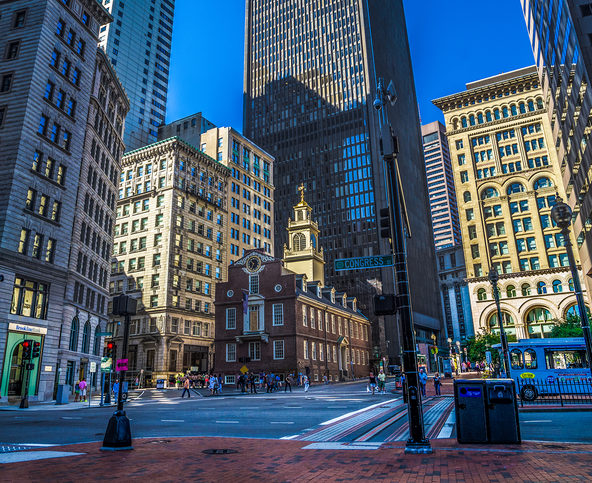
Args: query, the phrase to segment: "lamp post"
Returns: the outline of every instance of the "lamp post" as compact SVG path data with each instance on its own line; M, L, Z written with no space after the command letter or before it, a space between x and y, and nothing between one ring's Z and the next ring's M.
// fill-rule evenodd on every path
M406 444L405 453L431 453L432 449L429 441L425 435L417 362L416 345L408 279L407 259L404 224L409 234L397 161L398 143L388 119L387 104L394 105L397 97L392 81L386 86L383 78L378 78L376 98L373 105L379 114L379 124L381 140L381 151L386 175L385 177L389 208L391 248L394 260L394 277L396 285L397 308L402 335L403 363L406 380L408 399L409 437Z
M492 286L495 303L496 305L498 322L500 327L500 334L503 356L503 361L504 371L507 378L511 378L510 371L510 367L508 343L504 327L503 319L500 305L498 284L499 278L499 274L495 268L491 268L488 275L489 280Z
M590 330L590 324L588 315L581 288L579 276L573 252L573 247L570 237L569 229L572 219L572 209L559 197L557 197L555 206L551 208L551 217L556 224L560 227L564 242L567 254L574 286L574 290L576 297L579 315L585 342L588 362L588 365L592 374L592 338Z

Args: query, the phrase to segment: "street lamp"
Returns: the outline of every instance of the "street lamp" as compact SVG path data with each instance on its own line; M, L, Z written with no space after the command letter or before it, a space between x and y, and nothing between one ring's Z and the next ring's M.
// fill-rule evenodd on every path
M488 275L489 280L492 286L497 312L497 316L500 329L500 334L503 356L503 364L506 377L510 378L510 367L508 343L506 335L500 306L498 282L499 280L499 274L495 268L491 268Z
M567 254L574 286L574 290L576 297L580 320L585 341L588 363L590 369L592 374L592 337L590 331L590 324L582 293L579 275L575 261L569 230L572 219L572 210L560 197L556 197L556 203L551 210L551 217L556 224L560 227L564 242Z
M396 292L397 308L402 335L403 361L408 397L409 437L406 444L405 453L431 453L432 449L429 441L425 435L420 391L413 318L408 280L407 257L405 238L405 226L410 237L410 232L406 214L399 174L397 155L398 151L398 142L388 119L387 105L395 105L397 95L392 81L385 87L384 79L379 78L377 83L376 98L372 106L379 112L380 145L385 171L386 190L388 195L391 248L394 260L394 278L396 285Z

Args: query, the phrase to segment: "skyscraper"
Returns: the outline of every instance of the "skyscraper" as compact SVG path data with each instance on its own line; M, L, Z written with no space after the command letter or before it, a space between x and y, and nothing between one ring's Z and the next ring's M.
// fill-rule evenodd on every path
M125 1L119 0L102 0L103 5L110 11L114 19L112 23L101 27L99 41L113 64L130 100L131 108L127 119L124 140L127 152L155 142L158 135L158 127L165 121L174 15L174 0Z
M590 180L590 170L592 166L592 151L589 147L592 122L592 91L590 82L592 78L592 49L590 45L592 37L592 7L588 1L574 0L521 0L525 20L537 66L539 78L544 94L545 107L553 130L553 137L550 141L556 147L567 197L566 201L572 208L575 216L572 228L575 234L585 283L589 294L592 289L592 192Z
M429 198L434 236L434 242L436 249L448 247L461 244L461 237L453 175L448 144L444 126L438 121L421 126Z
M394 290L391 269L357 271L339 275L332 266L335 259L388 253L387 240L379 240L376 227L377 211L386 205L385 172L380 155L377 116L372 106L377 78L392 79L400 96L394 107L388 107L391 122L400 142L400 169L405 189L412 236L408 241L411 293L419 341L431 342L431 333L440 331L436 269L420 135L418 113L402 3L398 0L388 2L343 0L278 1L262 0L246 0L246 22L244 127L246 136L275 157L276 226L286 226L297 185L303 182L308 192L307 197L322 227L320 242L325 249L327 283L360 296L360 309L372 316L371 296L378 288L389 294ZM385 346L373 350L375 358L388 346L389 354L395 358L399 355L398 338L395 324L388 320ZM288 240L284 230L276 230L276 247L281 247ZM374 324L375 341L379 339L378 326Z

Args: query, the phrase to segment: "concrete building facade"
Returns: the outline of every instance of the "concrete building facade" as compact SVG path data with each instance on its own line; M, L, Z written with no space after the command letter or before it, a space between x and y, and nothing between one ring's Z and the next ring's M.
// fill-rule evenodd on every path
M495 267L500 275L501 306L508 334L519 338L547 337L556 319L564 318L576 302L562 235L549 216L558 195L564 197L565 191L561 182L561 170L553 144L553 135L536 70L530 67L467 84L466 91L433 101L444 113L454 170L454 177L460 214L464 253L475 332L499 330L492 290L487 277L490 268Z
M124 136L126 151L134 150L157 141L159 126L165 122L173 28L174 10L174 0L129 1L117 0L101 0L104 7L112 14L114 21L101 27L99 42L111 60L131 102L131 106Z
M100 26L112 21L110 15L98 2L90 0L16 0L3 2L0 20L0 45L6 46L5 55L0 64L0 309L1 316L0 329L1 399L18 398L24 393L25 372L22 367L22 341L31 339L42 343L42 355L35 363L27 389L32 399L46 400L52 397L56 383L64 380L66 367L60 366L69 335L65 322L70 316L65 314L67 305L72 305L71 290L75 282L71 269L71 244L80 214L80 192L87 187L81 176L93 163L88 155L91 133L87 132L94 120L89 118L89 107L97 93L97 72L102 70L107 82L117 85L96 48ZM85 288L82 306L97 316L102 312L96 302L103 292L94 273L89 277L88 268L79 281ZM105 183L99 205L106 206L112 182L111 178L101 176ZM86 306L86 288L95 292L93 309ZM110 234L96 225L106 246L110 249ZM98 272L104 267L96 253L89 256L99 264ZM127 105L122 99L120 106L122 123ZM103 226L110 213L107 208L103 215ZM76 352L71 360L79 361L81 352ZM120 88L114 87L117 99L121 98ZM117 168L117 155L109 159Z
M131 319L130 338L127 356L132 377L140 377L146 385L155 383L158 378L168 379L178 373L190 370L209 371L212 367L214 331L214 299L216 282L226 280L227 260L227 244L225 238L227 215L227 186L231 170L175 136L128 153L124 157L117 208L110 288L112 294L128 293L140 300L138 314ZM122 357L122 327L115 321L109 324L118 357Z
M575 233L585 284L589 294L592 289L592 193L589 180L592 175L592 155L590 135L592 131L592 22L592 9L589 2L584 0L542 1L520 0L536 63L543 99L551 125L552 137L549 144L556 147L562 183L565 189L568 203L576 215L571 228Z
M435 250L461 244L460 228L452 168L448 144L444 127L438 120L421 127L425 166L434 239Z
M379 239L376 227L378 210L386 206L385 171L380 155L378 117L369 99L373 100L378 77L392 79L400 95L395 105L386 107L400 143L399 167L408 191L407 206L413 236L408 242L410 280L414 317L419 341L431 343L430 335L441 330L439 305L431 303L439 296L424 165L420 148L420 126L402 2L367 2L333 0L289 1L247 0L246 7L244 134L275 157L276 217L277 226L286 226L291 209L290 201L296 193L296 187L303 182L308 192L308 200L324 230L319 241L325 250L327 282L358 295L361 310L373 320L374 339L380 343L379 356L387 354L397 361L400 355L400 344L395 321L390 317L384 322L372 314L372 297L379 289L389 294L394 291L391 269L339 273L334 270L335 259L388 253L388 241ZM287 233L276 231L276 247L287 243Z

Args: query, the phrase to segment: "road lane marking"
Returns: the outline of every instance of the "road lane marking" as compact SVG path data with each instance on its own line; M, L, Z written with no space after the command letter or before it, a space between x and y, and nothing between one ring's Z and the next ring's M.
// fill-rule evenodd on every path
M237 424L240 422L238 421L223 421L217 420L214 422L221 424Z
M285 409L300 409L303 407L301 406L284 406Z
M294 422L290 421L271 421L270 424L294 424Z
M437 439L443 439L450 438L455 425L455 411L451 411L451 412L445 423L442 428L437 437Z
M400 400L398 399L392 399L390 400L384 401L355 411L351 412L330 420L320 423L321 426L329 425L336 422L346 419L350 417L361 413L381 406L387 404Z
M61 417L61 419L68 420L79 420L83 418L81 417Z
M286 440L290 440L295 438L299 436L299 434L297 434L295 435L282 437L279 439Z
M178 420L170 419L172 420L166 419L161 419L161 422L186 422L183 420Z
M520 422L523 423L548 423L553 421L551 420L524 420Z

